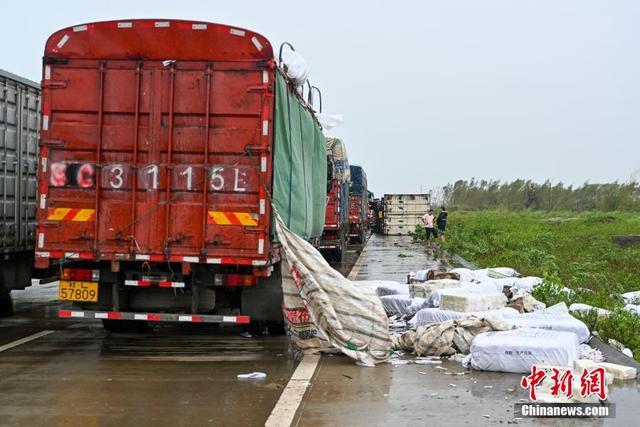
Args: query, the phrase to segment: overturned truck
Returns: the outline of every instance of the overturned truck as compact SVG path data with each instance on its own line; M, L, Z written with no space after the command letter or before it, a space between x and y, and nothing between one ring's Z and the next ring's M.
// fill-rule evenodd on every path
M137 329L142 322L162 321L247 323L251 320L281 322L280 247L274 235L272 204L289 228L307 240L319 240L325 220L326 174L325 141L313 111L275 62L270 42L258 33L230 26L197 21L141 19L91 23L63 29L49 37L44 51L41 141L35 263L36 268L57 267L60 275L59 298L73 305L58 312L60 317L101 319L108 330Z

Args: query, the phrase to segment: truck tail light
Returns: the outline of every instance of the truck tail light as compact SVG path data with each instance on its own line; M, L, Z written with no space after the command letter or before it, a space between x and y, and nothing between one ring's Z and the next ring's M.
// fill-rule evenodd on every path
M216 274L214 280L214 286L252 286L257 283L257 279L254 275L232 274Z
M99 281L100 275L100 271L96 269L63 269L62 274L62 279L65 280L88 281Z

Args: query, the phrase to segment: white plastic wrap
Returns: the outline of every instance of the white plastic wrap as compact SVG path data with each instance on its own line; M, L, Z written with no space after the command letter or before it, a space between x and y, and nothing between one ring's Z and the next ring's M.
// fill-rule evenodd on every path
M423 282L427 281L427 277L429 273L432 270L428 269L426 270L422 270L416 271L414 275L413 276L413 280L416 282Z
M330 130L340 125L344 122L343 115L341 114L336 114L316 113L316 117L320 123L324 131Z
M475 274L473 270L466 268L456 268L451 270L450 271L450 272L459 274L461 283L462 282L473 282L477 280L477 276Z
M409 317L413 317L417 312L423 309L428 307L428 301L424 298L413 298L411 304L405 309L405 313L404 313L409 319Z
M637 316L640 316L640 305L631 304L627 304L626 306L625 304L624 310L625 310Z
M405 295L387 295L379 297L379 298L388 316L400 316L404 315L406 310L412 303L412 299Z
M447 310L443 310L439 308L424 308L418 311L412 319L408 323L413 328L433 323L438 323L453 319L459 319L468 317L474 315L480 317L498 317L509 321L511 317L519 315L518 311L509 307L505 307L505 308L494 310L478 312L467 312L469 313Z
M370 288L375 289L377 296L394 295L402 295L409 296L409 285L393 281L373 280L369 280L367 281L362 281L354 282L357 286L361 286Z
M307 81L309 73L309 68L305 59L298 53L292 50L285 50L282 54L282 61L285 67L286 74L293 82L297 86L301 86Z
M440 307L444 310L449 310L461 312L476 312L500 309L506 306L507 300L506 296L502 293L497 292L487 293L470 293L466 294L461 292L449 292L441 294Z
M531 276L527 276L529 277L516 278L514 283L511 289L512 292L517 292L521 290L530 293L534 290L532 289L542 283L543 279L539 277Z
M627 292L622 294L625 304L627 304L640 305L640 291L633 291L631 292Z
M460 288L464 285L460 281L449 279L443 279L441 280L433 280L422 283L417 283L408 285L411 296L415 298L417 297L421 298L425 298L429 299L434 291L447 288Z
M560 312L535 312L533 313L524 313L512 318L505 319L510 323L521 328L525 328L542 329L552 331L571 332L576 334L580 343L586 342L590 336L590 332L587 326L582 322L569 314Z
M578 338L574 333L566 332L549 331L540 329L526 329L499 331L482 333L473 340L470 351L470 364L474 369L490 371L521 373L530 373L532 364L571 367L580 354Z
M590 305L581 303L573 303L569 308L569 313L577 313L586 314L594 309L597 313L597 317L609 317L610 311L600 308L594 307Z

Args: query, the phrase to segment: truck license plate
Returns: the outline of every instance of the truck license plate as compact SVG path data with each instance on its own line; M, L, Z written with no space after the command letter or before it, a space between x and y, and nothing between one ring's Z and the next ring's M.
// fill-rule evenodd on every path
M61 300L73 301L90 302L98 302L98 283L94 282L72 281L60 280L58 299Z

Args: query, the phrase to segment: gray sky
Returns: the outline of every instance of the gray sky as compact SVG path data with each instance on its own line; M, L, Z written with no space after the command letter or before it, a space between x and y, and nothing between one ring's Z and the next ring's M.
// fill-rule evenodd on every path
M310 64L310 80L324 91L324 112L343 114L346 122L332 133L346 140L351 163L361 164L368 173L370 188L378 195L390 192L419 192L463 178L552 180L569 183L626 181L640 166L640 3L636 0L517 0L365 1L360 2L336 1L197 1L133 0L37 2L0 0L3 19L0 34L3 44L0 68L39 81L43 46L48 35L60 28L86 22L127 18L181 18L223 23L247 28L269 37L276 50L282 40L290 41Z

